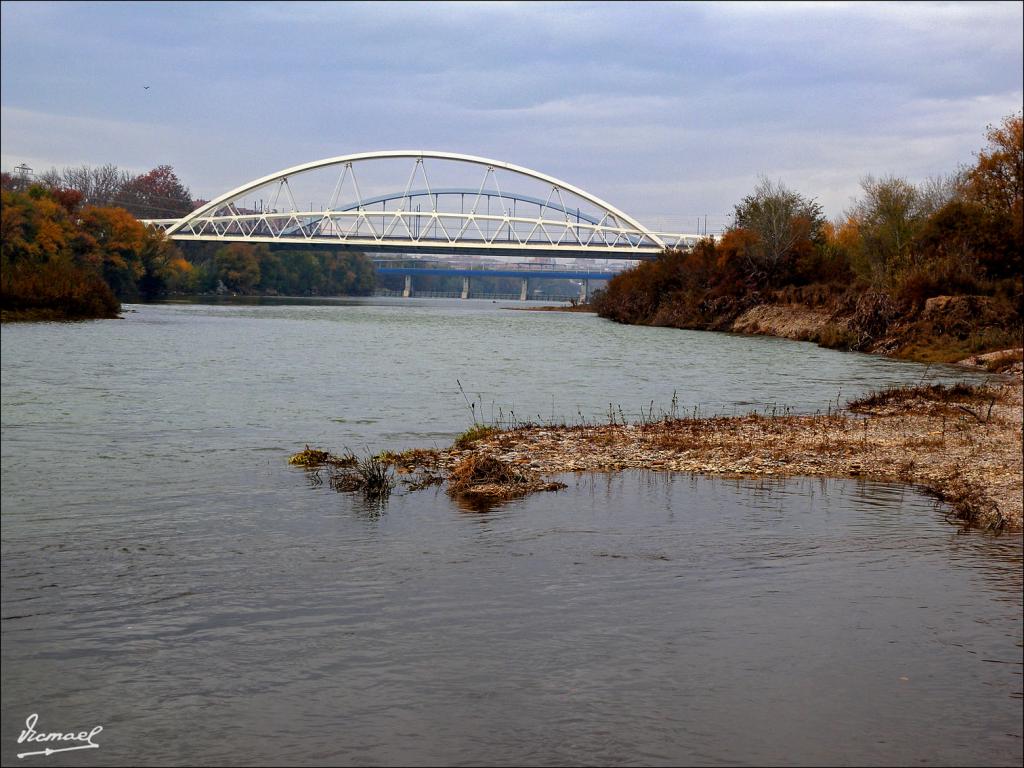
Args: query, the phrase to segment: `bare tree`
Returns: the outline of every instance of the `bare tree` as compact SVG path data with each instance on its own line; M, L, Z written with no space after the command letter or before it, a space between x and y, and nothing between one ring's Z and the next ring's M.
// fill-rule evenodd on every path
M72 189L82 194L82 205L115 206L124 208L139 218L164 218L181 216L195 208L188 189L180 181L170 166L162 165L144 174L135 175L121 170L112 163L96 167L85 165L60 169L52 168L39 176L39 182L54 189Z
M919 204L919 212L926 216L930 216L954 200L962 199L966 185L965 170L957 173L930 177L918 185Z
M763 176L754 191L735 207L734 227L747 230L756 236L756 244L746 255L752 267L762 269L770 274L776 271L780 263L802 241L817 239L825 222L821 206L812 199L808 199L787 187L781 181L773 182Z
M106 206L115 203L126 183L133 177L129 173L120 170L113 163L95 167L85 165L74 167L65 167L59 171L54 167L39 176L40 182L52 188L72 189L82 193L82 204Z

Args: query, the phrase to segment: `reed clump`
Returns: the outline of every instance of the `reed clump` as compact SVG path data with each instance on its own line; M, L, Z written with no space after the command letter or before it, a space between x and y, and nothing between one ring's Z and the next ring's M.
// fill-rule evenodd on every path
M388 465L374 457L370 457L359 462L356 468L356 473L362 482L362 491L369 500L383 500L388 498L395 485L395 481Z
M311 471L316 485L321 484L320 469L326 467L329 472L328 480L333 489L340 492L349 492L362 491L368 501L382 501L388 498L396 483L389 462L374 455L360 460L350 450L339 456L325 450L312 448L306 444L305 449L291 456L288 461L289 465L299 466Z
M366 499L370 501L383 501L389 498L396 482L388 464L374 455L358 461L354 466L337 467L330 476L329 481L332 488L340 492L349 492L362 491Z

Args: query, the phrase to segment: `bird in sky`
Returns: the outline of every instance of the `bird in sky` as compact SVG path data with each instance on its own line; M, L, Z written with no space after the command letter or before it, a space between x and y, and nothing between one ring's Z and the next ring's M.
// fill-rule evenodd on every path
M150 89L150 86L146 85L147 86L143 86L146 90Z

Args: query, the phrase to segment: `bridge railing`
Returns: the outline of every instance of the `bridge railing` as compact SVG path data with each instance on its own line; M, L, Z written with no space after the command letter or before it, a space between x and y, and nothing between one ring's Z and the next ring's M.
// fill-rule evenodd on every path
M644 233L628 228L566 220L435 212L428 213L397 211L378 212L364 211L344 211L268 212L209 216L193 220L187 228L174 234L173 239L269 242L364 243L378 245L480 245L496 247L588 248L619 251L628 260L630 250L647 255L662 250L649 235L659 238L668 249L688 249L704 238L718 239L718 235L660 232ZM142 223L166 231L178 223L180 219L149 219Z
M694 247L701 239L707 239L718 240L719 236L710 234L706 235L687 233L677 233L655 232L653 234L661 239L665 244L666 248L673 249L684 249Z
M402 258L375 258L371 260L378 266L383 266L391 264L402 265L414 264L413 268L445 268L466 271L479 271L484 272L496 270L526 272L536 272L539 276L546 272L565 272L572 268L563 264L539 264L514 262L508 263L502 263L492 262L482 263L478 261L471 262L452 259L451 260ZM576 270L581 272L606 274L613 276L622 270L594 267L588 267L584 270ZM632 261L624 258L623 261Z
M358 210L354 211L287 211L246 214L222 213L194 218L173 234L174 239L247 239L302 240L370 241L376 244L395 242L458 244L483 244L488 246L553 247L562 246L650 250L660 246L647 233L630 228L606 223L595 224L567 219L549 219L487 214L435 212L381 211Z

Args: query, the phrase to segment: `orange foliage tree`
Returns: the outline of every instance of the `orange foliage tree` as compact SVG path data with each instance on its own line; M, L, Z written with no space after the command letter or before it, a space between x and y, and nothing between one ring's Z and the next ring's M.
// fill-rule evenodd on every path
M6 317L10 313L45 318L115 317L119 304L113 293L96 271L75 260L70 244L76 235L76 228L68 209L46 191L37 187L24 192L3 191L0 221L0 307Z
M5 312L30 312L49 317L107 317L116 315L119 299L152 298L159 296L176 273L175 258L180 256L174 246L162 234L146 227L122 209L91 206L78 210L82 194L68 190L50 190L36 185L24 192L3 190L0 259L2 263L3 296L2 305Z
M998 126L989 126L987 132L988 147L978 152L976 165L967 172L967 188L969 196L989 209L1007 214L1019 231L1022 226L1022 199L1024 195L1024 121L1021 114L1006 116Z

